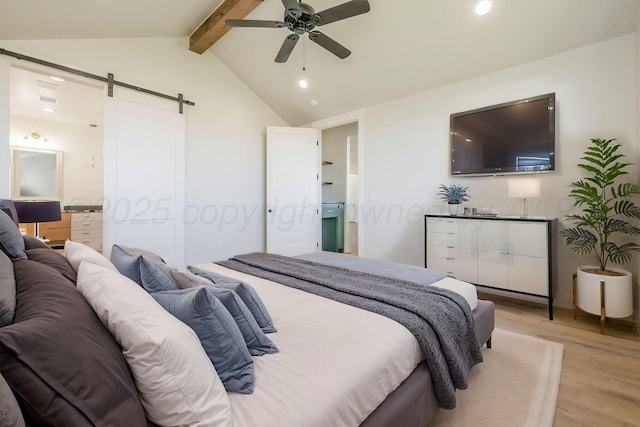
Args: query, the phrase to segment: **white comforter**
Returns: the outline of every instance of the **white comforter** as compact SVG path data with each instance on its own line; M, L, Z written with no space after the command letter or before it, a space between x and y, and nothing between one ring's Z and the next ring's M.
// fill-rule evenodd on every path
M205 264L198 267L243 280L254 287L268 308L278 332L268 336L279 347L279 353L255 357L255 392L250 395L229 393L235 427L358 426L410 374L424 357L416 339L405 327L385 317L266 280L234 271L215 264Z

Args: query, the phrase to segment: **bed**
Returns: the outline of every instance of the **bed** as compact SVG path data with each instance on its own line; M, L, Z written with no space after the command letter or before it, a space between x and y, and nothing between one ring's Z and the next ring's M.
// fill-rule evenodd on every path
M226 262L200 264L195 268L246 283L260 296L278 331L267 335L278 351L252 357L255 382L251 393L225 392L215 369L198 343L193 331L163 311L133 280L98 253L71 242L65 257L29 239L22 238L26 256L20 259L6 249L15 243L15 232L0 215L0 243L5 253L0 253L2 289L12 278L17 288L15 321L0 328L0 367L1 425L20 425L23 414L31 425L46 424L56 417L62 417L67 425L155 425L161 425L308 426L347 425L378 426L425 426L441 406L423 352L415 336L395 320L222 265ZM139 374L139 354L131 355L140 346L139 339L123 335L123 328L145 329L145 335L167 333L160 341L184 335L184 340L169 343L183 353L166 362L191 366L177 389L190 395L186 409L149 389L144 381L154 381L173 368L160 363L143 378ZM419 281L425 269L335 254L318 253L301 256L300 261L382 275L401 281ZM468 284L447 277L434 284L464 294L471 307L479 344L489 345L494 320L493 303L478 300ZM172 270L151 253L143 251L130 254L132 272L142 274L141 262L148 259L169 277ZM117 323L117 317L126 304L134 304L131 316ZM216 421L206 421L195 408L202 404ZM41 388L33 399L33 389L25 386L42 383L46 391L44 402ZM114 300L111 309L95 301ZM149 357L161 356L165 349L151 351ZM11 261L14 278L6 277ZM100 356L89 353L99 345Z
M280 349L279 358L256 358L256 378L265 379L265 387L258 383L252 396L230 395L236 425L326 426L331 425L395 426L426 426L439 408L431 377L416 339L408 330L393 320L301 291L284 287L272 281L238 272L215 263L198 266L204 269L245 281L254 286L265 302L278 326L278 333L271 337ZM419 280L424 274L423 268L326 252L301 255L299 258L320 263L375 273L406 280ZM493 302L478 300L470 284L446 277L439 285L466 293L474 307L474 317L480 342L489 346L494 323ZM308 341L313 343L300 349L300 342ZM354 346L354 335L359 338ZM277 380L287 378L286 383Z

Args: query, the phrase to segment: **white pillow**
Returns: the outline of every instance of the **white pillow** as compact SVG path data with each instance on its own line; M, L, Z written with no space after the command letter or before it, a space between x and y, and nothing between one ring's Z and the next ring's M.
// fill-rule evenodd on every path
M149 419L158 425L171 426L185 425L194 426L232 426L230 403L223 385L194 332L190 328L167 312L148 294L132 280L107 268L88 262L82 261L78 273L77 287L122 348L126 360L130 368L144 408Z
M79 268L80 262L84 260L110 269L117 272L117 270L114 265L105 257L92 248L89 247L81 243L68 240L66 240L64 248L64 253L72 267L77 273Z

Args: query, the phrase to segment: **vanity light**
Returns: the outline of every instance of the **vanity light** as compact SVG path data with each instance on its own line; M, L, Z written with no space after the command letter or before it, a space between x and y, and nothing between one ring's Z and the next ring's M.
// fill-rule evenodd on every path
M56 76L49 76L52 80L60 82L64 82L64 79Z
M24 140L28 141L29 140L39 140L41 137L43 141L44 142L48 142L47 138L45 136L41 135L37 132L33 132L30 134L28 133L24 135Z
M474 11L477 15L482 16L486 14L491 10L492 6L492 4L490 0L479 0L474 7Z

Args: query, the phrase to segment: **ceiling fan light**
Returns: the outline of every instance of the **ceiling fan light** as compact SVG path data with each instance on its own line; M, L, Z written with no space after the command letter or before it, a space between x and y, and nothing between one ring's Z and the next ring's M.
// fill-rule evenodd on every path
M492 4L490 0L481 0L476 3L474 7L474 11L477 15L482 16L486 14L491 10L492 6Z
M304 89L308 88L309 85L307 80L305 79L300 79L298 82L299 87L303 89Z

